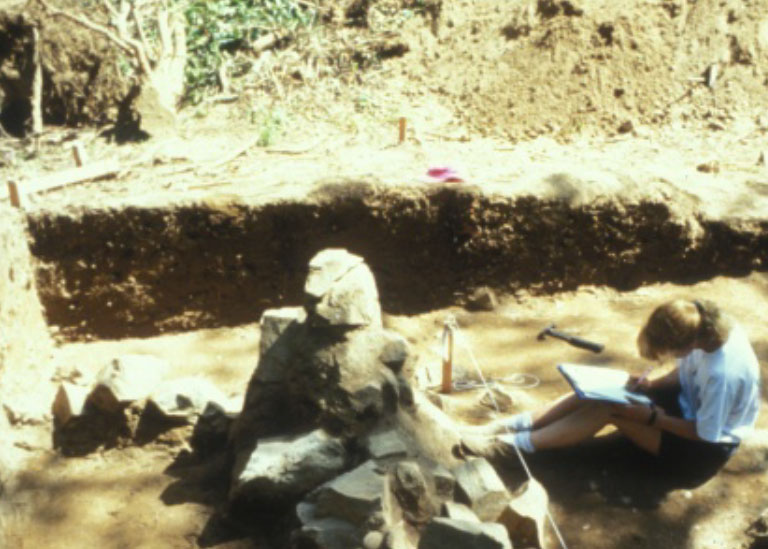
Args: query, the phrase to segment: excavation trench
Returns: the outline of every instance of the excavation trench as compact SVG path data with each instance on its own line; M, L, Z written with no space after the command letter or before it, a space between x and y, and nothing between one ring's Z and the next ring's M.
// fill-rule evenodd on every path
M28 217L32 256L36 257L38 289L48 322L68 339L113 338L151 335L168 331L235 325L256 321L265 308L300 303L308 260L322 248L342 247L365 258L375 274L384 311L398 314L414 314L458 303L476 286L487 285L505 292L553 293L591 283L625 290L660 281L691 283L721 274L736 276L763 269L768 259L768 221L731 222L677 213L665 203L649 199L631 202L614 199L581 204L529 196L497 197L455 187L385 191L362 184L327 186L303 200L255 205L215 200L164 207L130 207L123 209L80 209L66 212L38 211Z
M0 401L15 412L41 418L49 409L60 374L76 370L90 380L112 356L145 352L170 361L174 378L205 374L230 395L244 395L263 336L254 324L266 308L301 304L309 259L326 247L342 247L365 258L375 277L389 329L408 338L419 372L441 364L432 350L436 319L481 284L527 296L520 300L503 300L494 315L452 311L491 380L522 372L537 376L542 384L524 395L529 405L552 398L566 388L552 366L557 361L593 360L592 354L556 342L537 342L534 333L553 318L584 335L610 344L599 358L637 371L641 366L634 347L635 330L653 304L669 296L670 287L653 283L695 284L689 291L724 301L745 326L758 336L768 287L763 273L739 279L715 277L764 270L768 245L768 223L761 220L715 218L701 210L652 198L559 199L528 195L500 196L455 186L387 189L366 184L322 186L301 199L261 202L227 198L111 209L81 207L34 209L25 213L0 205ZM40 516L77 516L39 528L35 516L22 514L0 529L0 545L12 546L20 533L39 532L35 546L56 547L59 539L72 537L71 547L102 546L118 532L131 547L151 538L156 546L174 546L182 536L197 536L201 546L221 536L275 537L280 547L292 527L287 514L263 516L252 532L219 520L212 502L226 502L230 473L214 468L208 481L197 483L197 461L187 471L181 459L177 478L163 474L188 430L163 432L157 443L120 442L116 451L98 450L103 460L61 460L29 464L26 448L50 446L50 428L13 427L13 416L0 413L0 429L15 436L0 439L0 487L14 496L0 506L0 515L25 502ZM619 548L643 535L649 546L683 546L694 538L693 519L679 520L680 505L723 507L722 494L761 492L763 469L749 469L753 454L742 450L744 473L722 474L685 500L654 479L637 481L633 454L623 447L611 448L607 459L593 459L590 450L532 463L534 473L549 491L554 511L569 541L578 546ZM459 422L487 421L490 410L479 403L480 393L467 392L445 399L445 414ZM112 521L89 515L93 500L119 510ZM582 285L603 285L627 291L647 284L641 293L593 289L563 294ZM165 516L163 528L134 528L158 516ZM46 325L65 340L54 346L48 339ZM759 357L765 357L766 341L760 336L754 340ZM705 537L717 530L720 513L700 534ZM732 499L742 516L757 510ZM95 429L83 434L89 443L103 435ZM510 487L520 482L512 470L504 478ZM736 520L726 537L743 536ZM468 359L457 346L457 365ZM50 498L51 489L61 489L61 498ZM536 296L561 293L556 300Z

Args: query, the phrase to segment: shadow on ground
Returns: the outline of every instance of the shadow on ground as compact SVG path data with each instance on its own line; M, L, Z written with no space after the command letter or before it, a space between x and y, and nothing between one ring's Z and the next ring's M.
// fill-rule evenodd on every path
M544 485L552 503L551 509L570 546L611 549L664 547L688 539L691 528L705 515L711 512L710 508L693 500L687 503L684 512L672 518L659 508L672 491L697 488L718 473L716 468L691 467L674 471L661 468L653 456L646 454L621 437L608 436L574 448L537 453L525 456L532 475ZM518 485L526 479L526 473L515 455L495 464L508 486ZM600 516L600 525L594 525L594 516Z

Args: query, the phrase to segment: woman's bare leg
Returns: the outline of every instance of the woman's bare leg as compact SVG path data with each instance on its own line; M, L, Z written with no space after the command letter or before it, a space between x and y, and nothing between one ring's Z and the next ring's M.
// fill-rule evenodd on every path
M541 428L537 428L531 432L531 441L535 449L539 450L565 447L577 444L592 437L612 420L611 414L612 410L610 406L595 403L583 404L579 402L575 410L560 417ZM551 416L555 416L569 405L564 401L561 406L554 407ZM550 415L544 414L538 421L542 419L551 419Z
M551 402L539 410L535 411L532 416L533 424L533 429L540 429L555 422L577 410L589 404L580 399L573 393L567 393Z
M542 428L551 423L558 420L575 411L580 407L586 405L575 394L569 393L562 396L549 403L539 410L535 411L531 413L532 429ZM510 430L515 431L514 427L510 428L511 417L513 418L516 416L503 416L481 427L473 427L466 431L475 435L480 435L491 436L497 434L502 434Z
M659 455L661 440L661 430L638 422L614 418L611 422L618 428L621 433L642 449L654 455Z

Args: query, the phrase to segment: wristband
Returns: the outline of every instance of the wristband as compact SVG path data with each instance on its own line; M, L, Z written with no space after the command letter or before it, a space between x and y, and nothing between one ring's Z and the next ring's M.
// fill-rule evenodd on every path
M654 425L657 418L657 411L656 407L651 408L651 413L647 421L647 425L652 426Z

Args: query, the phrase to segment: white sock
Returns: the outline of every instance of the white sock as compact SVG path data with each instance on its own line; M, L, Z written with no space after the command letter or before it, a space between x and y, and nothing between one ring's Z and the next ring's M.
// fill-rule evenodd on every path
M531 438L531 432L527 430L509 434L499 435L499 440L504 443L517 448L527 453L531 453L535 452L535 448L533 445Z
M501 422L502 426L512 431L523 431L532 429L532 425L533 421L531 412L524 411L503 419Z

